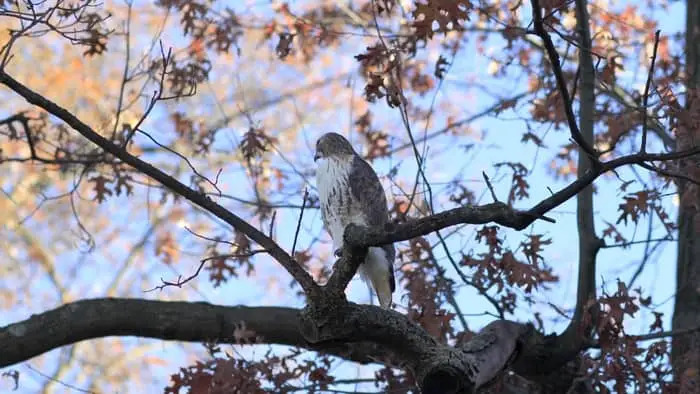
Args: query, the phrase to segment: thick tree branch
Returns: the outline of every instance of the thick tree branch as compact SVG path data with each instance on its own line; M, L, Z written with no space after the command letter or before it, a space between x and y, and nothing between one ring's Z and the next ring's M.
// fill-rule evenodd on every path
M483 385L499 374L507 363L514 360L516 356L534 350L520 347L520 343L541 343L519 340L525 336L541 336L528 326L508 321L493 321L471 340L456 348L443 345L401 314L369 305L346 304L342 311L342 319L338 321L329 320L325 330L319 332L321 342L311 343L305 339L303 319L298 309L279 307L224 307L201 302L197 303L108 298L77 301L31 317L26 320L0 328L0 367L7 367L59 347L90 339L112 336L131 336L190 342L210 342L240 344L278 344L305 348L330 354L359 363L383 363L412 369L426 393L444 393L443 389L448 386L460 390Z
M568 350L572 355L578 353L592 334L591 327L595 327L595 317L591 318L588 326L583 326L584 318L590 309L586 309L590 301L596 300L596 262L598 253L604 242L596 236L594 213L593 188L590 184L577 194L577 207L576 211L578 236L578 277L576 303L573 318L563 334L571 346ZM579 36L579 66L581 71L580 96L580 114L579 119L581 136L587 144L592 144L594 140L595 77L595 72L591 52L591 40L589 26L589 20L586 0L576 0L577 29ZM596 164L590 156L583 154L578 154L577 174L579 179L585 176L587 172L594 170Z
M203 303L153 301L138 299L104 298L78 301L31 317L26 320L0 328L0 367L5 367L31 358L56 348L85 340L111 336L131 336L190 342L216 341L223 343L265 343L304 347L317 350L302 337L299 327L299 309L276 307L226 307ZM360 363L376 362L386 356L382 350L371 344L356 343L352 346L334 345L323 347L327 352ZM236 332L251 332L252 336L236 338Z
M676 276L676 293L672 324L673 330L684 330L700 326L700 299L697 289L700 278L700 212L693 205L698 199L697 186L685 180L679 180L677 184L680 201L677 220L678 234ZM685 36L686 63L685 72L686 97L685 108L691 120L698 113L699 105L698 89L700 84L700 1L692 0L687 1ZM687 388L698 387L700 380L695 372L700 369L700 353L698 349L700 342L700 330L673 337L671 359L675 380ZM676 135L677 139L676 149L682 150L700 146L699 132L693 120L680 122ZM700 157L693 160L684 160L677 163L679 171L691 175L688 170L700 165ZM688 198L690 192L694 198Z
M0 82L24 98L30 103L39 107L63 121L89 140L112 155L152 178L193 203L210 212L250 238L261 246L288 271L300 285L307 295L316 294L318 287L312 277L285 251L273 240L244 220L213 201L209 197L194 190L150 164L128 153L126 149L121 148L99 134L68 111L30 89L3 71L0 71Z

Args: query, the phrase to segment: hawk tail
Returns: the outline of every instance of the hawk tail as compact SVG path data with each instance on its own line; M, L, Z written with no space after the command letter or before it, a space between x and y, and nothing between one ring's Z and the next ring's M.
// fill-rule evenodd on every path
M386 309L390 309L392 302L392 293L391 288L388 281L384 278L377 278L377 280L372 280L374 289L377 294L380 306Z
M389 309L392 303L392 294L395 289L395 279L392 265L386 258L383 249L372 247L369 251L366 259L359 269L361 276L364 280L370 283L379 300L379 303L382 308Z

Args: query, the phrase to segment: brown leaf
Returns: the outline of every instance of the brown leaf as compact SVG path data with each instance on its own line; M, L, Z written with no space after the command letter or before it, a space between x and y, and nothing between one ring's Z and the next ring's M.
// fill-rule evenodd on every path
M649 329L650 333L656 330L661 331L663 331L663 323L662 321L663 313L652 311L653 314L655 319L654 320Z
M106 200L107 196L113 195L113 191L108 188L107 184L112 182L102 175L99 175L89 179L88 181L94 183L95 199L100 203Z
M155 256L161 256L164 263L169 265L176 261L179 257L180 253L178 248L177 243L170 231L165 233L161 234L156 238L155 245Z
M628 195L624 197L625 202L619 205L619 209L621 213L616 223L617 224L624 221L627 225L628 221L629 216L636 225L641 215L649 213L650 203L658 198L657 193L644 190L628 194Z
M443 79L446 72L447 72L447 67L451 64L441 55L440 55L435 65L434 74L435 77L439 79Z
M609 237L614 239L615 244L620 244L628 242L612 223L605 221L605 223L609 226L604 230L603 231L603 237L604 239Z
M279 39L278 43L275 48L275 52L279 58L283 60L288 56L291 51L291 46L294 39L294 35L285 32L279 34Z
M527 257L531 264L537 265L538 261L544 261L544 259L540 253L543 251L543 245L550 245L552 242L551 238L549 239L542 239L543 235L529 235L527 236L529 240L520 244L523 248L523 253Z
M239 147L245 159L250 160L261 156L266 150L266 135L262 129L251 127L244 135Z
M461 23L469 20L468 11L472 10L472 3L468 0L429 0L425 3L417 3L416 8L412 13L414 20L411 25L416 29L415 33L417 37L424 40L432 38L434 33L433 28L433 23L438 22L437 32L446 33L454 30L459 31L465 27Z

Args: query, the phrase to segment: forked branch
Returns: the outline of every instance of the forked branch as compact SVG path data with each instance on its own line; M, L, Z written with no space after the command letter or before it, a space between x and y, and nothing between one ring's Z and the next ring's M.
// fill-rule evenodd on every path
M598 154L588 142L584 140L578 125L572 106L572 99L569 94L567 84L562 71L558 52L556 50L550 35L546 30L542 15L542 9L539 0L532 0L532 10L534 30L537 35L543 40L543 44L551 65L562 100L568 124L572 138L583 151L593 159L597 158Z

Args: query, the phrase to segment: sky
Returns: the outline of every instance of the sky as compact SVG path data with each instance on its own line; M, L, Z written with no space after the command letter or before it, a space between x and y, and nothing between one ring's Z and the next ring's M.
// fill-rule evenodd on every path
M509 173L494 169L495 162L518 161L532 164L530 200L516 203L517 208L528 208L566 184L552 179L547 170L551 151L537 151L533 145L523 145L520 140L524 124L512 113L505 113L498 119L483 117L470 124L473 131L470 137L450 140L443 136L441 147L452 143L473 143L475 147L457 161L452 154L431 154L427 160L427 173L435 190L436 208L448 198L438 191L461 171L463 179L470 179L481 204L491 202L481 176L483 170L493 179L497 195L505 199L509 188ZM570 200L549 214L557 223L536 222L523 232L505 231L507 246L516 249L527 233L542 234L555 240L544 252L546 262L561 279L552 289L535 292L534 298L538 301L533 307L521 306L511 318L522 322L532 321L534 311L542 314L548 332L560 332L568 322L546 303L550 300L567 312L574 307L576 293L577 242L575 200ZM302 307L302 301L289 295L285 287L291 278L269 258L256 259L256 277L234 279L216 289L203 277L196 281L197 292L187 292L187 300L226 305L280 305ZM475 52L456 58L439 93L440 97L464 106L464 117L480 112L494 103L493 98L476 89L465 90L464 81L479 75L476 70L488 69L489 61ZM664 327L669 328L673 305L676 246L667 242L656 250L636 284L654 296L653 301L657 311L664 312ZM614 291L617 278L627 281L633 274L644 254L644 245L639 245L626 249L603 249L598 258L598 285ZM172 373L189 362L193 354L201 354L202 348L195 344L184 347L174 343L154 341L147 354L169 360L168 366L156 367L149 387L155 392L160 392ZM596 226L599 233L606 227L602 220L615 218L622 196L616 187L620 182L608 176L596 182L598 187L595 200ZM108 261L89 260L81 269L79 287L72 292L82 298L103 296L111 277L99 274L106 269L113 269ZM485 300L469 288L462 287L456 297L472 330L477 330L495 318L483 312L495 312ZM35 393L45 384L45 378L40 373L50 374L60 362L61 351L53 351L45 364L38 367L30 361L13 367L22 373L18 393ZM346 111L339 111L333 119L310 119L303 125L310 137L336 130L339 124L347 134L351 122ZM412 179L417 169L415 159L408 153L399 158L378 160L373 164L380 176L385 176L391 168L399 164L399 178ZM284 248L290 249L299 210L280 210L277 214L277 238ZM467 225L447 241L450 249L459 258L459 252L481 251L474 238L478 226ZM685 10L682 2L675 2L668 13L658 17L663 34L681 30ZM144 211L132 217L119 216L114 219L127 224L135 231L123 235L125 244L142 237L150 212ZM310 230L300 233L299 246L308 245L320 231L321 221L317 211L309 210L304 215L303 226ZM239 172L231 172L222 179L222 192L246 197L239 187L247 184ZM493 92L524 92L526 81L503 78L488 86ZM0 318L0 326L17 321L44 309L34 305L4 313ZM374 368L343 363L336 368L348 377L372 377ZM370 106L385 122L396 125L400 124L399 111L387 109L383 100ZM158 263L146 273L155 285L163 279L174 279L178 275L162 263ZM221 149L234 149L245 128L234 127L224 130L226 137L217 143ZM642 310L628 327L630 334L646 333L652 312ZM369 302L366 286L357 277L349 288L349 298L356 302ZM162 297L185 298L175 287L162 292L142 293L143 298L154 299ZM189 266L184 259L175 269L184 276L197 268L199 256L191 256ZM564 131L548 133L546 144L556 146L569 138ZM238 355L258 358L266 348L237 348ZM436 248L437 257L452 278L459 282L459 278L447 263L442 249ZM622 76L634 86L643 82L644 75L631 74ZM118 210L125 200L113 197L103 208ZM496 39L489 41L487 51L498 53L504 44ZM446 120L438 114L428 131L436 130L444 126ZM623 180L636 179L636 174L627 168L618 172ZM55 393L74 393L79 391L60 385L53 385ZM77 250L61 258L78 260L83 255ZM424 132L424 125L413 125L418 140ZM65 382L81 387L72 374L64 378ZM359 152L363 150L356 133L351 138ZM312 152L309 150L306 170L313 170ZM394 195L399 192L384 179L386 189ZM641 239L647 229L640 225L635 239ZM355 88L358 98L362 91L361 81L356 80ZM521 103L519 114L527 114L528 103ZM298 142L301 151L309 148L301 138ZM276 278L272 285L259 286L271 278ZM394 299L401 303L401 285ZM347 63L348 70L357 65L352 61ZM289 203L301 203L301 193L295 200ZM360 389L377 390L371 384ZM127 275L142 275L137 271L130 271ZM642 188L638 182L630 191ZM42 278L35 286L45 286ZM657 142L649 147L661 149ZM130 338L129 343L144 342ZM144 127L154 127L153 120ZM230 201L219 200L226 207ZM180 177L187 181L189 173ZM0 381L0 391L6 382ZM157 110L153 119L159 119ZM629 2L619 2L620 7ZM313 190L313 182L307 186Z

